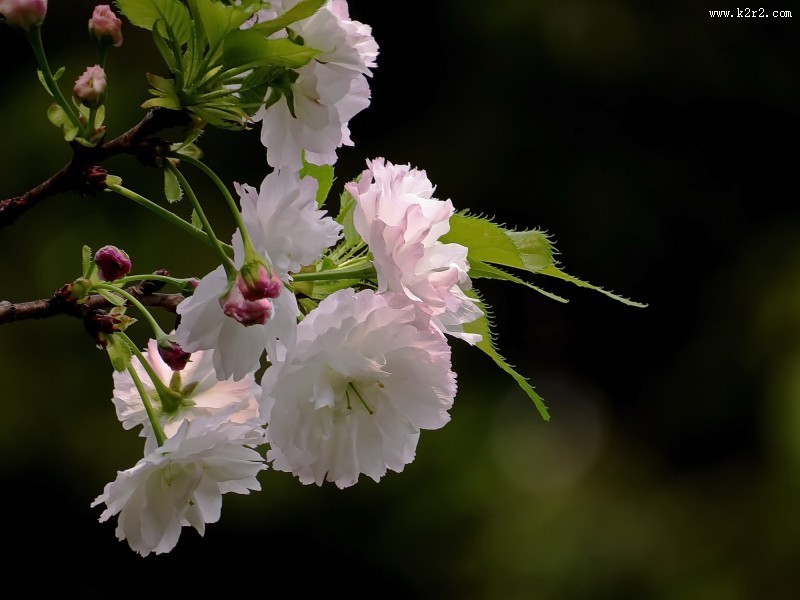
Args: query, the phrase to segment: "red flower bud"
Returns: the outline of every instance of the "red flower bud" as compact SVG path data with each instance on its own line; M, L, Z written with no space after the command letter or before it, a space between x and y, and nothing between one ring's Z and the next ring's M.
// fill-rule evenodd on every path
M121 278L125 276L130 272L132 264L128 255L122 250L114 246L107 245L97 251L94 258L101 279L105 281L113 281Z
M273 309L271 302L265 298L254 301L250 301L245 299L239 290L235 285L226 296L220 299L220 304L223 310L224 314L247 326L259 324L260 325L264 324L272 317Z

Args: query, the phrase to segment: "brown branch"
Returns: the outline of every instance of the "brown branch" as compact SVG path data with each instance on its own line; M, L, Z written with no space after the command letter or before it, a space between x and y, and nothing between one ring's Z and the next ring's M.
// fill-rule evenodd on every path
M0 228L11 224L25 212L45 199L62 192L73 191L84 193L92 191L93 167L116 155L129 154L136 156L144 165L154 166L158 146L164 142L156 138L157 134L176 127L187 127L191 122L191 118L184 112L161 109L155 109L148 112L142 120L129 130L113 140L96 147L88 148L72 142L73 156L69 163L47 180L20 196L0 200Z
M15 304L7 301L0 301L0 325L21 320L41 319L59 315L64 315L89 320L93 319L98 313L114 306L99 294L91 294L83 302L78 303L69 299L69 290L72 285L68 284L55 292L51 298L18 303ZM166 284L162 281L146 280L136 285L128 287L126 291L148 307L163 309L175 313L178 305L185 297L181 294L163 294L158 292ZM153 274L168 276L168 270L160 269Z
M66 303L56 297L18 303L13 303L6 301L0 301L0 325L18 321L46 318L59 315L64 315L83 319L90 318L95 311L109 309L114 306L100 295L92 294L82 304ZM184 298L181 294L173 294L153 293L137 297L139 301L147 307L163 309L175 313L177 307Z

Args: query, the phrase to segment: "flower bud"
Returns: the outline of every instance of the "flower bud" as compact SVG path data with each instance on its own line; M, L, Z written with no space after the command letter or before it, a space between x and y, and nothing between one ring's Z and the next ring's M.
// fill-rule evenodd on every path
M110 44L116 47L120 47L123 42L121 30L122 22L114 13L111 9L109 5L99 5L94 8L92 18L88 21L88 26L90 35L96 38L100 44Z
M27 31L42 24L47 11L47 0L0 0L0 14L9 25L15 26L23 29Z
M181 346L175 341L169 337L158 342L158 352L162 360L174 371L180 371L184 369L191 358L191 354L183 350Z
M112 245L107 245L97 251L95 254L94 260L98 268L100 279L107 281L114 281L125 276L130 272L132 264L130 259L126 252Z
M98 65L88 67L82 75L76 81L74 88L74 94L76 98L86 106L91 108L99 106L102 102L105 94L106 86L106 78L104 70Z
M248 301L242 295L237 286L233 286L227 295L220 299L220 304L225 315L232 318L246 326L257 325L263 325L272 317L273 311L273 307L271 303L268 299L264 298L254 301Z
M253 301L259 300L265 298L277 298L281 292L282 284L279 278L274 274L270 273L264 264L253 261L245 264L237 277L236 284L239 290L246 300Z

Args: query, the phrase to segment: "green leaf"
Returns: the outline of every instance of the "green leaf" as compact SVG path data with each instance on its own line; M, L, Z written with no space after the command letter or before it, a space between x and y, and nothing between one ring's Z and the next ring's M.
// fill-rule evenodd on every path
M183 191L179 183L177 178L172 170L168 168L164 168L164 175L165 178L164 189L166 199L171 203L175 203L181 200L183 196Z
M604 289L598 286L579 279L564 272L559 269L553 264L540 271L541 274L557 278L571 283L577 286L594 290L603 294L626 305L640 308L644 308L649 305L637 302L626 298Z
M156 97L146 101L142 104L142 108L162 107L172 110L182 110L181 102L173 79L168 79L149 73L146 74L149 83L154 86L148 91Z
M192 22L190 14L186 6L178 0L116 0L117 5L123 14L135 25L151 31L156 21L162 20L174 36L174 40L179 46L188 42L192 33Z
M346 246L351 248L363 240L355 229L353 222L353 213L356 203L355 198L346 190L340 195L340 210L335 220L343 226L343 230Z
M47 93L48 93L52 98L53 94L48 85L41 70L37 68L37 76L41 84ZM57 82L65 72L65 67L60 67L53 75L53 79Z
M475 290L468 290L467 295L478 300L478 306L485 315L471 323L465 323L463 327L465 333L476 333L481 335L482 339L476 346L491 358L500 368L511 376L534 403L543 419L549 421L549 414L543 399L534 390L525 377L518 373L497 351L494 344L494 335L491 330L491 316L489 308Z
M245 113L235 105L230 105L214 104L216 105L194 106L190 106L189 110L208 123L213 126L234 131L241 131L244 127L244 120L248 117Z
M223 51L223 62L228 67L248 66L252 67L265 66L278 66L295 69L304 66L318 54L319 50L296 44L285 38L272 40L264 38L260 32L250 29L231 32L225 39Z
M508 281L525 286L551 299L568 304L569 300L548 291L540 288L520 278L497 267L478 261L470 261L470 265L469 276L474 279L484 278Z
M97 293L107 300L107 301L115 306L124 306L126 303L126 299L110 291L103 289L97 289Z
M158 107L162 107L171 110L182 110L180 104L176 102L175 98L169 97L158 97L156 98L152 98L142 103L141 108L148 109Z
M554 257L557 252L548 236L539 230L517 231L509 231L484 218L456 213L450 220L451 230L440 238L443 243L457 243L467 247L469 261L475 271L470 270L470 276L500 279L523 284L547 296L560 301L564 299L536 287L492 265L521 269L533 274L545 275L568 281L580 287L592 289L629 306L642 307L646 305L625 298L567 274L559 269Z
M83 277L89 279L95 267L92 249L87 245L82 246L82 269Z
M506 235L512 240L516 247L525 269L533 273L537 272L554 263L553 255L554 249L548 236L540 230L512 231L504 230Z
M317 180L318 184L318 189L316 195L316 199L319 206L323 205L326 199L334 181L334 169L332 165L316 165L309 163L303 157L303 167L298 174L303 178L310 176Z
M159 20L154 23L152 31L152 37L155 45L159 51L167 65L172 72L176 71L179 65L176 64L176 57L165 41L164 38L168 36L166 27L163 22ZM164 33L161 32L163 28Z
M484 262L525 269L525 265L520 256L517 246L502 227L484 218L459 214L454 214L450 220L450 231L439 239L444 243L456 243L467 247L469 259Z
M131 364L132 356L131 350L125 341L116 334L106 335L106 340L107 344L106 348L112 365L115 370L119 372L126 371Z
M285 13L272 20L253 25L253 29L258 30L262 35L266 37L298 21L309 17L316 13L319 8L325 4L326 0L303 0Z
M206 34L211 51L213 52L230 32L237 30L252 14L254 10L232 5L224 4L210 0L195 0L195 7Z
M194 227L198 229L203 230L203 224L200 218L195 209L193 209L191 215L191 222Z
M64 110L57 104L51 104L47 110L47 118L52 124L61 129L65 140L69 142L74 140L78 133L78 127L74 125L72 121Z

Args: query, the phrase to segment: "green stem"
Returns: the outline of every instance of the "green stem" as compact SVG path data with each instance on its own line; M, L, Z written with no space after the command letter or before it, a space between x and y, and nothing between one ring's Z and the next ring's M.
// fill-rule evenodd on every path
M170 160L166 160L165 165L175 176L185 191L197 214L209 239L222 261L223 266L229 279L235 278L236 270L222 246L204 212L193 190L186 179L180 171Z
M41 26L32 28L26 35L31 45L41 71L49 89L53 96L72 122L74 126L80 130L81 128L80 122L72 106L68 103L54 79L45 54L41 36Z
M115 192L135 202L153 212L164 219L208 245L213 247L214 244L203 230L197 228L173 213L152 201L120 185L112 184L107 186L107 190ZM233 249L229 245L224 244L225 251L229 256L233 256Z
M370 262L369 264L355 268L336 269L332 270L309 273L296 273L292 275L293 281L312 281L351 280L367 279L374 278L376 274L374 266Z
M91 137L94 131L94 125L97 113L97 107L91 107L87 122L86 132L84 136L88 141Z
M120 286L125 285L131 282L144 281L161 281L172 284L179 288L183 288L189 283L190 279L182 279L156 274L143 274L139 275L131 275L115 280L114 284Z
M157 440L158 446L162 446L166 440L166 436L156 416L148 395L141 380L132 365L128 365L128 370L140 395L147 414Z
M253 248L252 242L243 220L242 215L232 195L227 187L213 170L201 161L194 158L182 155L174 154L173 156L178 159L192 165L200 170L211 179L227 201L229 208L240 231L245 248L249 250Z
M132 340L125 334L125 333L119 332L123 340L128 344L132 351L137 357L150 378L158 394L162 404L163 411L167 413L174 412L180 404L180 395L167 387L161 379L157 375L147 359Z

